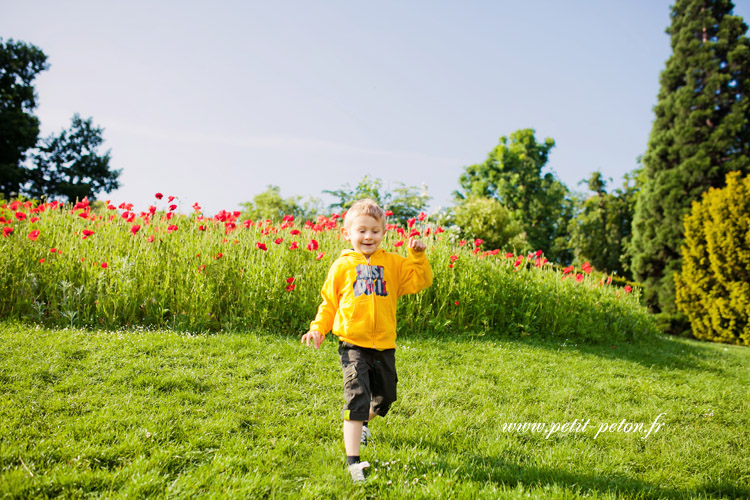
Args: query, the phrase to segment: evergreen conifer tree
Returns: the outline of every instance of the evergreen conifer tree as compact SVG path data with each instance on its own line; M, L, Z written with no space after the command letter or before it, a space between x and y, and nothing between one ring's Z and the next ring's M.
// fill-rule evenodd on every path
M733 5L730 0L676 0L671 13L671 25L667 30L673 52L661 74L658 101L654 109L656 115L643 161L644 169L634 215L630 254L632 258L631 267L636 278L644 283L646 301L657 312L661 312L672 327L677 326L673 275L681 266L680 249L684 236L683 221L693 202L711 187L722 187L727 173L733 171L750 173L750 41L746 36L747 26L740 17L732 15Z

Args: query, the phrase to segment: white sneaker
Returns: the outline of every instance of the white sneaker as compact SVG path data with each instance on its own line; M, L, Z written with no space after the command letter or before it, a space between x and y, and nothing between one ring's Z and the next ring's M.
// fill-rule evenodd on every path
M370 466L369 462L364 461L354 464L347 466L354 483L365 482L364 469Z
M361 439L360 444L366 447L371 436L371 432L367 426L363 426L362 428Z

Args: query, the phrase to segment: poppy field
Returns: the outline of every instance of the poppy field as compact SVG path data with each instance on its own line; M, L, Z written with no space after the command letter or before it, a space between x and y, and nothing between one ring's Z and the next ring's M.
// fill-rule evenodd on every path
M288 216L280 222L242 219L240 212L221 211L209 218L195 202L186 215L173 197L156 194L152 205L139 212L130 204L90 203L85 199L73 205L54 202L15 201L1 205L0 315L47 326L88 327L114 329L133 327L163 328L191 332L252 330L294 334L305 332L318 306L320 289L330 265L347 246L341 235L343 214L332 214L303 222ZM652 320L639 301L640 291L596 271L589 265L562 267L548 261L540 251L522 255L484 248L482 240L462 241L454 231L435 225L424 212L401 227L387 218L383 249L404 254L410 235L424 240L435 277L433 286L418 295L401 299L398 312L400 333L427 332L438 334L465 332L482 335L533 336L587 340L631 340L655 332Z

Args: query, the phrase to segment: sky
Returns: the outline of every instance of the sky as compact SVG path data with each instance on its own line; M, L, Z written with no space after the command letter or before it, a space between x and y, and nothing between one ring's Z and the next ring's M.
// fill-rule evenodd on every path
M122 170L119 189L101 197L145 211L157 192L177 196L183 212L198 202L207 214L236 209L274 184L284 197L315 197L328 204L334 199L322 192L356 185L363 176L382 179L384 187L427 186L432 210L450 205L464 167L483 162L501 137L523 128L534 128L538 142L550 136L555 142L547 168L572 190L586 192L584 181L597 169L612 180L608 188L621 187L624 175L638 167L637 158L645 152L664 63L671 53L667 29L672 0L471 1L411 0L368 2L330 0L158 1L76 1L0 0L0 37L34 44L47 54L50 67L35 81L43 137L61 132L76 112L104 129L105 148L111 151L111 168ZM750 0L736 0L734 13L750 20Z

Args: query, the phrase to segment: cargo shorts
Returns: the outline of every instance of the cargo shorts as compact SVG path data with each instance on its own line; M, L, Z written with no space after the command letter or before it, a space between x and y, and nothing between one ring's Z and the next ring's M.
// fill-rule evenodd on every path
M345 404L342 416L344 420L365 421L369 420L369 411L372 407L372 411L383 418L388 412L391 405L397 398L397 383L398 379L395 364L395 349L378 350L360 347L340 340L339 345L339 352L343 375Z

